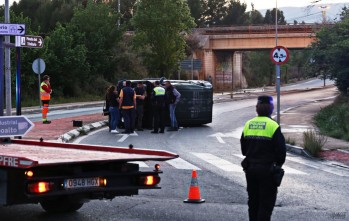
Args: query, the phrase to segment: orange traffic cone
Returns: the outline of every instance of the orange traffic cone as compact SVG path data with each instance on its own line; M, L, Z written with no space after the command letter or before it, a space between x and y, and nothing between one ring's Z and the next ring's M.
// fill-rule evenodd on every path
M205 202L205 199L201 199L200 194L199 186L198 183L196 170L193 170L192 172L192 176L191 183L188 196L188 199L184 200L185 203L201 203Z

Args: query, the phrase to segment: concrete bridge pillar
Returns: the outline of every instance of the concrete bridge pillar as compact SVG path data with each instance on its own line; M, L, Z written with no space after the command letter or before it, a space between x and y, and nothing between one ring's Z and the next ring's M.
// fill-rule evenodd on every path
M244 78L243 79L242 68L242 52L240 51L235 51L233 54L233 84L234 88L232 89L241 88L245 87L246 82Z
M206 50L205 49L203 58L204 72L204 80L207 80L210 75L212 79L212 83L215 82L215 69L214 54L212 50Z

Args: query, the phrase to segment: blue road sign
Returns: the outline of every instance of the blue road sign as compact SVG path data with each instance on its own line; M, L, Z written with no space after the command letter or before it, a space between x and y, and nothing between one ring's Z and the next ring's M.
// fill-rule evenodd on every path
M40 58L36 58L38 59L35 59L32 65L32 67L33 71L37 74L42 74L45 70L46 66L44 60Z
M25 24L16 24L0 23L0 35L9 36L9 35L20 36L25 35L26 30L25 29Z
M180 65L182 70L201 70L202 68L202 63L200 59L196 59L190 60L192 59L187 59L182 61L181 61Z
M24 136L27 132L29 132L34 126L34 124L25 116L3 116L1 117L0 118L0 137Z

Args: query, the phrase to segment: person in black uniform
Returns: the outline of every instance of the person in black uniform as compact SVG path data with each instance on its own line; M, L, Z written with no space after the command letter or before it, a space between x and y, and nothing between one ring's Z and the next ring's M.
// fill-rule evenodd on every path
M240 141L242 154L247 157L241 163L246 175L248 198L248 212L250 221L268 221L270 220L277 196L277 188L280 183L277 183L275 177L279 177L275 171L280 171L286 157L286 146L284 137L278 124L270 117L274 108L272 96L260 96L258 99L256 109L258 116L246 122Z
M155 134L159 133L164 133L165 123L164 125L165 115L165 90L164 88L160 86L160 82L155 80L154 84L154 88L151 95L151 99L153 108L153 122L154 130L150 133L155 133ZM160 127L160 131L159 130Z

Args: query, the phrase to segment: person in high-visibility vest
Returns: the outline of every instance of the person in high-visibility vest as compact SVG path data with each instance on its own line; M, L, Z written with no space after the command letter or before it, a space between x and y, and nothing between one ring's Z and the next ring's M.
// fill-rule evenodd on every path
M51 96L52 91L50 83L50 78L48 75L44 75L43 78L43 80L40 86L40 97L42 104L42 118L43 124L49 124L52 122L48 120L47 121L47 116L49 109L49 104Z
M274 108L272 96L259 96L258 99L256 109L258 116L246 122L240 141L242 154L247 157L241 163L246 176L248 197L248 212L250 221L259 220L270 221L273 209L274 208L277 196L277 187L280 185L283 174L283 170L281 168L285 161L286 157L286 147L285 140L278 123L270 118Z
M165 123L165 90L164 88L160 86L160 82L155 80L154 84L154 88L151 95L151 99L153 107L153 126L154 130L150 132L156 134L160 133L164 133Z

